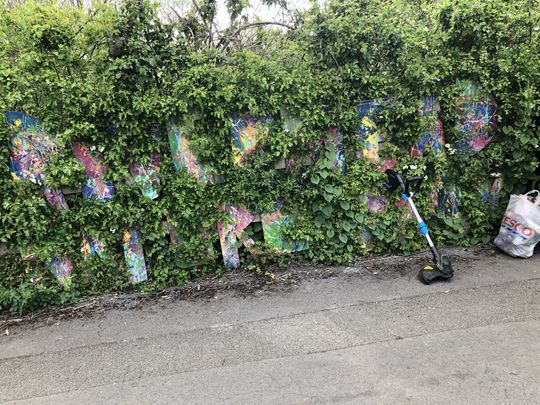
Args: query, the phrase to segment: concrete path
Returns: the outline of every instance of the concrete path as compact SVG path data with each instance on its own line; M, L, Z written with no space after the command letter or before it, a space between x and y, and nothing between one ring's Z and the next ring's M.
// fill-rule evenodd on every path
M452 282L424 286L411 276L380 280L368 277L358 268L344 268L340 276L306 282L290 293L263 293L247 298L227 295L210 300L163 302L140 310L112 311L90 319L62 321L50 326L13 329L12 335L0 338L0 402L31 404L258 404L386 404L407 403L430 404L540 404L540 258L539 254L528 260L512 259L502 255L475 258L467 263L456 260L458 272Z

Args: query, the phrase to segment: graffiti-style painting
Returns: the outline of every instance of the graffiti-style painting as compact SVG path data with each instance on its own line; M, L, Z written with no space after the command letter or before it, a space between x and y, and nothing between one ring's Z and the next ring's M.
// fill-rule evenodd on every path
M160 161L161 157L159 154L155 153L151 155L150 161L147 164L137 163L130 165L130 172L134 182L140 187L141 191L145 197L153 200L159 197L159 179L158 175L160 167Z
M69 210L69 207L61 190L57 189L49 188L51 187L44 186L43 190L45 198L50 205L57 209Z
M384 142L384 137L378 127L377 123L379 119L378 117L382 110L382 106L380 103L373 100L362 100L359 105L358 111L360 122L356 134L364 144L363 151L358 152L357 156L368 160L373 163L377 163L379 160L380 143Z
M424 131L420 136L420 138L410 150L410 155L413 157L419 157L423 156L427 148L430 148L435 157L439 157L443 155L445 142L444 139L443 124L439 116L440 106L434 95L430 97L427 97L422 101L420 111Z
M147 273L143 249L142 247L140 231L136 228L125 229L122 236L124 253L127 269L130 274L130 278L132 282L137 283L142 282L147 280Z
M459 130L463 134L463 138L456 142L455 146L458 151L465 152L478 152L485 148L491 141L495 133L497 117L496 118L497 106L491 95L487 94L478 86L469 81L461 81L459 84L461 92L456 105L459 115Z
M205 182L209 180L209 176L207 171L190 148L189 141L185 134L186 130L185 128L180 128L175 125L170 125L168 128L168 135L173 161L175 166L178 171L185 170L192 176L202 182Z
M53 137L48 135L45 130L41 120L34 118L22 113L14 112L6 112L6 116L8 123L16 128L19 132L10 140L10 149L11 153L10 166L11 173L14 180L27 180L37 184L44 185L44 195L49 204L58 209L68 209L69 207L61 190L49 188L46 184L44 170L45 164L60 153L61 149Z
M233 160L236 165L241 165L249 154L253 153L259 143L262 143L268 136L269 131L268 126L271 120L271 117L263 118L254 118L247 114L234 114L231 119L232 123L232 138Z
M458 187L449 183L446 179L439 179L437 182L436 189L432 196L432 202L434 207L438 213L448 217L452 217L457 218L460 213L460 204L462 197L461 192Z
M284 229L290 225L292 218L288 215L281 212L284 204L283 200L276 203L274 210L270 213L261 215L261 218L265 243L275 249L282 252L296 252L306 250L310 247L306 241L293 241L287 240L284 235Z
M73 143L72 149L75 156L84 166L87 179L83 187L83 198L94 198L103 201L109 201L114 196L114 187L112 183L104 179L104 177L108 169L108 165L102 163L102 159L97 157L92 156L88 147L78 143Z
M237 243L237 239L239 240L248 248L252 247L254 243L252 239L243 235L244 231L247 227L254 219L254 215L245 209L230 206L221 208L228 214L231 220L231 223L224 223L218 221L217 226L224 263L226 268L232 269L240 267L240 261Z
M388 200L383 196L377 196L366 194L365 193L364 198L366 205L366 207L368 211L373 213L384 212L386 209L388 205Z
M72 262L68 258L64 257L57 256L53 256L49 264L49 267L51 271L55 276L61 285L68 286L71 284L71 277L73 269Z
M86 236L82 236L81 251L84 258L88 258L92 255L96 255L100 257L104 257L104 244L100 240Z
M486 181L485 186L478 189L480 196L480 201L484 203L491 209L497 208L499 203L501 190L502 190L502 178L496 178L492 181Z

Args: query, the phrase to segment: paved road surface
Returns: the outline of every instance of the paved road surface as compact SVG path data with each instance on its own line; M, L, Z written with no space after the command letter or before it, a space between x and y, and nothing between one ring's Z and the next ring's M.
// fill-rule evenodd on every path
M289 293L262 293L246 298L230 295L208 300L161 303L138 310L114 311L86 320L62 321L50 326L13 329L11 336L0 337L0 403L43 404L267 404L527 404L540 403L540 258L538 254L530 260L511 259L501 255L476 259L467 265L456 263L459 270L453 282L424 286L409 276L380 280L361 275L357 268L344 268L343 275L329 279L308 281Z

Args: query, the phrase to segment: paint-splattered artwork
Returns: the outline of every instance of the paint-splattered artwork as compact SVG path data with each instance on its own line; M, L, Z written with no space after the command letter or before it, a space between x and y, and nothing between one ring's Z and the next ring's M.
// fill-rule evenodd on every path
M413 157L420 157L424 155L426 149L430 149L435 157L439 157L443 155L444 151L444 139L443 124L439 117L440 105L434 96L427 97L422 101L420 111L423 131L415 145L411 149L409 154Z
M61 285L68 286L71 284L71 277L73 269L72 262L68 258L64 257L57 256L53 256L49 264L49 267L51 271L55 276Z
M197 157L192 151L190 147L188 138L186 136L186 128L176 126L171 124L168 128L168 135L170 147L174 164L177 170L186 170L191 175L202 182L207 182L209 179L208 171L203 166L200 162Z
M88 258L92 255L96 255L100 257L104 257L104 244L100 240L87 236L83 236L82 238L81 251L84 258Z
M50 205L55 208L58 209L68 210L69 207L61 190L57 189L49 188L51 187L44 186L43 190L45 198Z
M344 154L343 133L337 128L330 128L329 131L328 141L334 146L335 156L333 163L333 168L339 171L342 175L346 175L345 152Z
M256 118L252 117L248 114L234 114L231 119L232 123L232 138L233 160L236 165L241 165L249 154L250 155L260 143L262 143L268 136L269 130L268 126L271 120L271 117L263 118Z
M45 164L60 153L61 149L53 137L47 134L42 124L41 120L27 116L26 114L15 112L8 112L5 114L9 124L15 127L18 132L10 141L10 149L11 153L10 166L11 173L14 180L27 180L37 184L44 185L44 195L49 204L58 209L68 209L67 203L61 190L49 188L46 184L44 170Z
M218 221L217 226L224 263L226 268L232 269L240 267L240 261L237 243L237 239L241 241L248 249L255 243L251 238L246 238L243 234L248 225L253 221L254 215L247 210L246 209L230 206L220 208L229 215L231 222L229 223L224 223Z
M502 190L502 178L496 178L492 181L486 181L485 186L478 189L480 196L480 201L484 203L491 209L497 208L499 203L501 190Z
M372 213L384 212L386 209L388 205L388 200L383 196L377 196L366 194L365 193L364 198L366 205L367 210Z
M461 192L458 187L449 183L446 179L439 179L437 183L435 192L432 195L432 202L434 207L438 213L448 217L458 217L460 213L460 202L462 198Z
M137 163L130 165L130 172L134 182L140 187L141 191L146 198L155 199L159 197L159 179L158 175L160 167L160 155L156 153L151 155L150 161L147 164Z
M496 119L497 106L491 95L487 94L478 86L469 81L461 81L459 84L461 92L456 105L459 115L459 130L463 134L463 138L456 142L455 146L458 151L465 152L478 152L485 148L491 141L494 135L496 128Z
M282 252L296 252L305 250L309 248L307 241L291 241L286 239L284 235L284 229L290 225L292 218L288 215L282 213L283 201L280 201L276 203L273 213L263 214L261 217L265 243L275 249Z
M359 105L358 111L360 122L356 134L364 144L363 150L357 153L357 157L366 159L373 163L378 163L379 157L380 143L384 142L384 137L377 125L382 108L380 103L373 100L362 100Z
M137 283L142 282L147 280L147 273L143 249L142 247L140 231L136 228L125 229L122 236L123 242L124 253L127 269L130 274L130 278L132 282Z
M73 143L72 149L75 156L84 166L87 178L82 190L83 198L94 198L103 201L109 201L114 196L114 187L112 183L104 179L104 177L108 169L108 165L102 163L102 159L91 155L90 149L88 147L78 143Z

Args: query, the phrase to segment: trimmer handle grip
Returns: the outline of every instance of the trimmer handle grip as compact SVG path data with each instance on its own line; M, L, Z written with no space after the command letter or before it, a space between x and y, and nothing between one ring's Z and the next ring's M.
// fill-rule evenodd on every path
M405 184L405 193L407 196L411 196L411 194L416 194L420 188L423 181L423 177L417 176L407 179L407 180Z
M393 190L400 188L400 189L402 193L406 193L407 187L407 186L403 179L399 174L394 171L390 169L388 169L384 172L386 173L388 177L388 181L387 185L388 189Z

